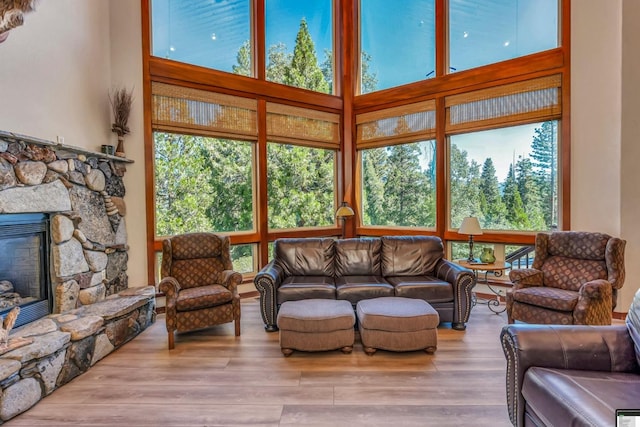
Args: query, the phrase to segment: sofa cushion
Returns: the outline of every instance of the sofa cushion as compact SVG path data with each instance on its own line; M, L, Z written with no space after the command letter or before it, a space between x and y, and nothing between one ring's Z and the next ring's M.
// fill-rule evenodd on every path
M381 238L382 244L382 274L384 277L391 276L409 276L432 275L436 265L439 260L444 257L444 249L441 238L434 236L384 236Z
M400 297L421 299L431 303L448 302L454 300L453 288L452 284L434 277L422 276L396 276L394 277L386 277L387 281L393 285L395 290L395 296Z
M511 293L515 301L535 306L548 308L559 311L572 312L577 304L579 296L578 292L548 287L530 287L519 289Z
M615 409L637 408L640 401L640 376L636 373L605 372L574 370L553 369L538 367L530 367L525 374L522 387L522 394L527 403L527 411L531 411L546 425L579 426L577 425L600 426L613 425L615 418Z
M284 279L277 290L277 303L281 304L286 301L294 301L306 299L336 299L336 291L333 277L323 276L291 276Z
M344 276L335 278L337 299L342 300L347 300L353 304L362 300L388 296L394 296L394 287L380 276Z
M550 233L548 239L548 255L582 259L585 260L604 260L607 244L611 236L601 233L573 231L565 231L567 232Z
M187 311L196 310L215 306L228 303L233 300L233 295L230 290L221 285L209 285L207 286L200 286L181 290L178 294L176 302L176 310L180 312Z
M640 290L638 290L635 295L627 315L626 320L626 324L630 335L634 343L635 352L636 358L638 365L640 365Z
M335 241L335 274L337 277L344 276L381 276L381 249L382 243L379 238L355 238L353 239L341 239Z
M286 276L334 276L334 240L330 238L284 238L282 239L277 239L274 244L274 258L283 270Z

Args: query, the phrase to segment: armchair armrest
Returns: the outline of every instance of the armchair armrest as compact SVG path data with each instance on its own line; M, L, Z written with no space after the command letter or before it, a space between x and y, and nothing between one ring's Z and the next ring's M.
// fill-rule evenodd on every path
M242 280L242 275L234 270L225 270L220 273L220 279L222 283L221 284L227 288L235 295L237 294L237 287L241 284Z
M635 359L635 352L631 338L625 325L606 326L534 325L517 324L504 326L501 333L501 343L507 361L506 382L506 390L509 415L512 423L518 426L523 426L524 402L521 392L522 381L528 368L533 366L562 369L571 369L616 372L636 372L639 368Z
M261 303L260 307L263 320L265 324L265 329L270 332L277 331L276 321L277 307L276 292L283 278L284 273L281 267L273 260L259 271L254 280L255 288L259 291Z
M522 269L514 269L509 272L509 278L513 283L513 289L519 289L527 287L538 286L542 286L543 282L543 272L537 269L533 268L526 268Z
M613 310L612 299L612 287L611 283L603 279L598 279L583 284L579 290L579 298L573 313L574 323L578 324L599 325L611 325L611 314Z
M465 324L468 320L470 315L472 304L472 297L471 292L476 283L476 278L472 271L458 264L442 258L438 262L435 267L435 274L438 279L446 281L452 284L454 295L454 309L452 327L457 330L463 330L466 328Z
M160 291L165 294L165 308L166 326L168 331L171 332L177 328L176 319L176 307L177 297L181 287L178 281L174 277L168 276L161 280L158 287Z

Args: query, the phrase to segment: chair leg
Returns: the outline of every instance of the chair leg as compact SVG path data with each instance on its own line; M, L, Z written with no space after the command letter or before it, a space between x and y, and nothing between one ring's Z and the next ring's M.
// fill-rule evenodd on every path
M174 349L175 345L174 338L174 331L169 331L168 334L168 346L169 350Z
M234 323L235 323L235 336L239 336L241 335L240 328L240 318L236 319Z

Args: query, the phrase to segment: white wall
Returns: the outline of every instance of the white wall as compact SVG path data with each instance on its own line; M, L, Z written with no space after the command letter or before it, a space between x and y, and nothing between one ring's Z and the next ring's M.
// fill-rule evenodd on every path
M125 139L125 153L135 163L127 166L128 171L125 176L127 212L126 220L130 248L128 270L131 286L147 285L146 270L146 253L143 138L142 125L142 71L140 17L140 2L129 0L56 0L38 2L36 11L25 15L25 24L12 30L7 40L0 44L0 129L54 141L61 135L67 144L98 151L102 144L116 144L116 136L110 131L112 120L108 94L117 85L135 88L133 110L130 122L131 133Z
M627 277L623 292L622 311L626 311L635 293L640 287L640 220L640 117L640 43L640 2L635 0L624 0L623 4L622 39L622 110L621 143L622 151L621 174L622 179L621 190L621 234L627 241L626 255Z
M129 273L131 286L146 284L146 236L144 178L140 2L133 0L54 0L40 2L37 11L26 15L26 25L13 30L6 42L0 44L0 128L52 140L58 135L64 136L66 143L96 150L103 143L115 143L115 137L110 131L111 120L107 94L115 86L133 87L135 99L130 124L132 131L126 140L125 150L128 157L134 160L125 177L129 240L130 246ZM635 0L574 0L572 6L572 91L571 114L572 131L571 222L573 229L605 232L627 239L627 280L619 301L618 311L626 311L640 283L640 263L632 261L640 258L640 227L636 225L640 212L640 168L637 164L640 154L640 121L635 117L640 111L640 84L635 76L640 75L638 53L640 3Z

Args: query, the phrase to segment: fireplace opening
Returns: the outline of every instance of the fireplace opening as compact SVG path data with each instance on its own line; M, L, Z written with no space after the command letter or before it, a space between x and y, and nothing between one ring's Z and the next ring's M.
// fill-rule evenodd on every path
M19 306L21 311L16 322L15 327L26 324L51 313L52 303L52 296L50 290L49 255L49 219L47 214L2 214L0 218L0 314L3 318L13 307Z

